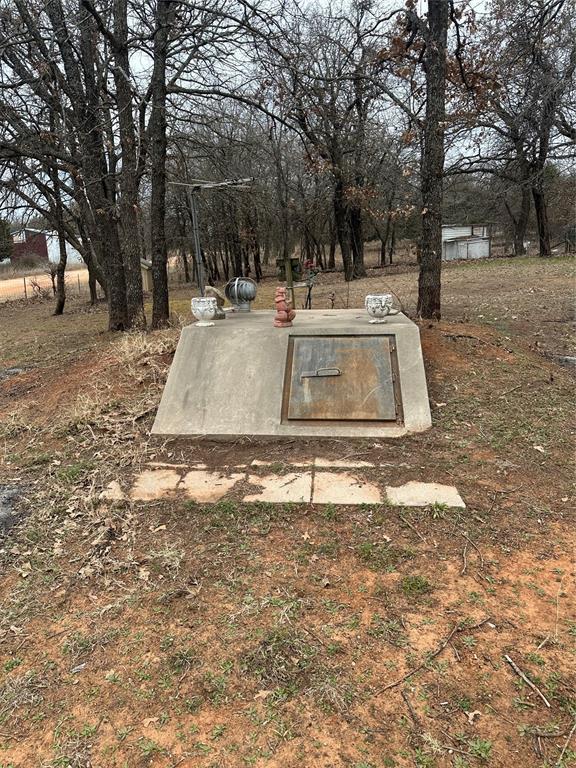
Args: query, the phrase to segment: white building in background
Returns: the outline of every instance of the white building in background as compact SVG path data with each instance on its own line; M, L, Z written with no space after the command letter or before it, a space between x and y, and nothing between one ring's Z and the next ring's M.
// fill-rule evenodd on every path
M45 232L46 236L49 262L54 263L58 263L60 258L59 253L59 246L57 232ZM80 253L69 244L66 242L67 262L67 266L72 266L84 263Z
M488 258L491 254L491 242L490 225L484 224L476 225L442 225L442 260L451 260Z

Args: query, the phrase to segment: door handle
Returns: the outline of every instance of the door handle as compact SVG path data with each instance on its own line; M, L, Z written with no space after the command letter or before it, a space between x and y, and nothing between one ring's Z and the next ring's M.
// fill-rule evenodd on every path
M301 379L306 378L327 377L334 376L340 376L342 372L339 368L335 367L327 367L323 368L320 368L315 371L309 372L303 372L301 375Z

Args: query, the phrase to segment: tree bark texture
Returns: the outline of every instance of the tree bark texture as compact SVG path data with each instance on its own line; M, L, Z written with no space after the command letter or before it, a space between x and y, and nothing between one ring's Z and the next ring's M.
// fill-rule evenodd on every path
M367 273L364 262L364 239L363 228L362 211L359 206L351 206L349 210L351 244L353 259L353 276L355 279L365 277Z
M344 277L347 282L353 279L353 267L352 254L350 244L350 235L349 220L346 202L344 198L344 190L342 181L339 179L335 182L333 205L334 203L334 216L335 228L338 242L340 246L344 270Z
M152 110L149 131L149 147L151 171L151 211L150 215L152 275L153 283L153 305L152 328L164 327L169 322L169 306L167 260L167 249L165 233L166 193L166 156L167 148L166 125L166 68L171 9L169 0L156 0L156 31L154 39L154 63L151 83L152 101Z
M114 79L116 87L118 112L118 122L122 155L122 166L120 174L120 228L126 288L127 320L129 327L146 328L146 319L144 313L140 239L138 213L139 209L136 140L135 124L133 114L132 88L129 79L130 67L128 45L128 17L127 0L115 0L113 8L114 20Z
M449 0L428 0L428 24L424 57L424 66L426 82L426 109L422 140L421 175L422 199L422 227L417 312L421 318L440 319L441 315L442 214L443 190L445 116L446 62L447 33L449 14Z
M53 170L53 179L57 224L57 232L59 251L59 259L56 272L56 302L53 315L63 315L66 298L65 285L65 272L67 260L66 242L66 238L62 205L58 175L58 170Z
M537 182L532 188L532 193L537 223L539 242L539 254L542 258L551 256L551 247L550 230L545 195L542 182Z
M530 189L527 185L523 185L521 189L521 198L520 209L518 215L514 221L514 255L517 256L526 254L525 242L531 204Z

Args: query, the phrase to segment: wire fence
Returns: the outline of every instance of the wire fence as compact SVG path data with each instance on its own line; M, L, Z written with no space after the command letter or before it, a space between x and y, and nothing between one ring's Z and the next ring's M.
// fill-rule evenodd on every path
M49 298L55 294L51 277L45 274L31 274L33 275L12 276L6 279L0 279L0 303L12 301L27 300L38 298ZM65 283L67 296L71 297L80 296L90 297L90 292L88 282L88 275L86 270L75 270L66 273Z
M0 279L0 303L52 297L55 293L50 275L43 273L25 275L11 275ZM67 298L80 297L90 298L87 269L67 271L65 281ZM169 269L168 276L168 282L171 287L183 286L187 284L183 271L178 269ZM97 291L99 298L103 298L103 293L99 285Z

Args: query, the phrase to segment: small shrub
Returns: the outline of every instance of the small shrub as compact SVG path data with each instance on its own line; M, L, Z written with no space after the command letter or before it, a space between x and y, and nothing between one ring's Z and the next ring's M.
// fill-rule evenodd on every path
M191 668L196 661L196 657L192 650L188 648L181 648L169 657L169 664L172 669L177 672L183 672Z
M17 668L23 662L20 658L15 657L6 661L3 666L4 672L9 672Z
M357 556L373 570L382 571L393 571L400 563L413 557L413 553L409 550L384 544L367 542L362 542L356 549Z
M433 588L429 581L425 577L418 575L408 575L403 578L401 582L401 589L405 595L414 597L429 593Z
M397 620L391 619L385 619L376 613L372 618L368 630L368 634L373 637L384 640L397 647L403 647L407 645L408 641L401 625Z
M470 741L469 746L470 753L481 760L485 761L490 758L492 750L492 741L477 738Z
M244 661L245 670L257 677L261 684L275 687L290 688L297 688L307 678L310 665L316 651L301 637L295 632L287 630L279 630L270 633L260 641L257 647L247 654Z

